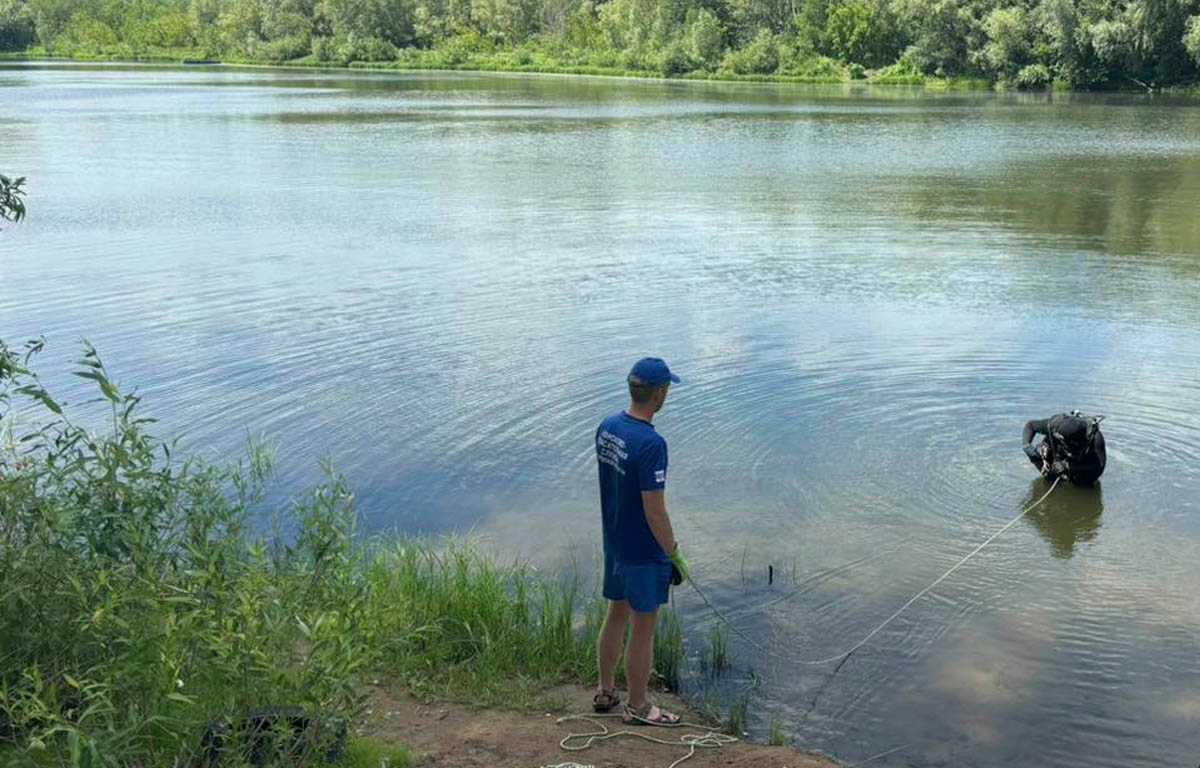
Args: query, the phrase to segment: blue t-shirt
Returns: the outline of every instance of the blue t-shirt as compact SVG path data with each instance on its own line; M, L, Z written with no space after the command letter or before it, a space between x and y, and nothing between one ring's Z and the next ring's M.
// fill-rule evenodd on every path
M656 432L652 424L620 411L604 419L596 431L595 443L598 466L605 554L619 562L634 565L667 561L667 556L657 542L647 522L641 495L642 491L664 490L668 461L666 441Z

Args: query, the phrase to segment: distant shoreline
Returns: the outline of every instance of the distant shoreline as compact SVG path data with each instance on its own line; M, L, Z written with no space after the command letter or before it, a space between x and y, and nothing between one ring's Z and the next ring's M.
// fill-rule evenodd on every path
M1151 91L1131 83L1129 87L1094 89L1041 88L1021 90L1002 87L984 78L938 78L915 75L899 78L869 73L861 78L797 75L742 75L725 72L692 72L675 77L651 71L568 65L558 66L525 65L511 66L486 66L471 64L447 66L440 62L423 62L418 59L395 61L335 63L299 59L286 62L271 62L235 59L223 60L161 55L136 56L67 56L6 52L0 54L0 62L52 62L90 64L137 64L184 67L208 67L329 71L534 74L637 80L779 84L896 86L937 91L992 91L1004 93L1103 93L1183 95L1200 95L1200 84L1167 86Z

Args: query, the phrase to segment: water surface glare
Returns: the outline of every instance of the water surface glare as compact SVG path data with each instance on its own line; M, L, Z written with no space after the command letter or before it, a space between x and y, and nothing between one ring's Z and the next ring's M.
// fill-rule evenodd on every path
M749 695L752 730L763 738L773 717L797 743L852 763L901 746L877 765L1000 767L1014 765L1144 768L1200 762L1200 413L1200 101L1129 96L955 94L903 89L648 82L556 77L0 64L0 172L29 176L29 219L0 233L0 338L47 336L41 368L50 386L76 402L91 395L67 373L81 336L94 342L124 385L138 387L163 430L211 458L235 456L250 432L279 441L280 487L292 492L319 479L318 458L327 454L354 485L368 529L424 533L472 530L549 568L576 560L590 576L599 535L592 433L601 416L623 406L623 374L639 355L662 354L683 377L656 422L671 444L669 507L697 578L743 629L774 651L769 658L732 636L733 672L690 682L729 703ZM1110 466L1099 489L1064 488L874 638L837 673L782 662L842 652L1045 490L1018 449L1022 422L1075 407L1105 414ZM713 621L691 591L677 595L695 672Z

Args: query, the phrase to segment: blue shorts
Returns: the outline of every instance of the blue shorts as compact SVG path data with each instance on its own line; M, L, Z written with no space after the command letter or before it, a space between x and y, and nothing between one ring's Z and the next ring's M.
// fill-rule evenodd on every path
M626 600L636 613L654 613L659 606L668 602L671 573L671 562L632 565L619 563L606 554L604 565L603 598L616 601Z

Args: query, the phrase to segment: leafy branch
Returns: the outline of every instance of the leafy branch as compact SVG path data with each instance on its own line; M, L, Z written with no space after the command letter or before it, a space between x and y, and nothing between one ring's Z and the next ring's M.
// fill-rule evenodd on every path
M26 216L26 210L23 198L26 191L22 188L27 178L23 177L12 178L0 173L0 219L16 223L21 221Z

